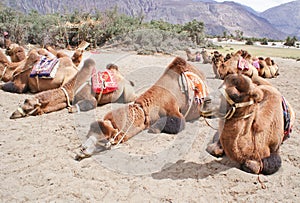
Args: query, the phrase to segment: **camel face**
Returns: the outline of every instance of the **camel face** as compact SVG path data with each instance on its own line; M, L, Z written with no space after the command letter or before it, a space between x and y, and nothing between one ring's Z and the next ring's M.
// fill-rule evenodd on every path
M233 105L236 109L235 105L238 104L246 103L251 100L250 91L251 87L251 79L240 74L230 74L225 78L223 83L220 89L214 93L209 95L209 97L205 99L203 104L200 109L201 115L208 118L220 117L222 118L226 117L229 112L232 111Z
M31 115L35 115L37 114L39 110L41 105L37 99L25 99L24 103L14 112L12 114L10 117L10 119L15 119L25 117Z

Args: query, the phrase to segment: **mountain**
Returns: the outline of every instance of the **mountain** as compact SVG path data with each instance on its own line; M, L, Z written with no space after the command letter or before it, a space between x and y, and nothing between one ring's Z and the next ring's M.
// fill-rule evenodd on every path
M279 30L289 35L290 36L297 36L300 40L300 0L296 0L298 1L295 1L271 8L261 13L261 17L265 18Z
M9 7L14 8L23 12L28 12L33 9L43 14L48 13L61 12L59 13L71 12L75 10L79 10L91 12L95 9L101 10L102 11L117 6L120 12L133 16L145 15L145 21L156 20L163 20L171 23L180 24L188 22L194 19L204 22L206 29L206 33L210 35L223 35L224 30L228 34L235 34L236 31L242 31L244 37L250 37L278 39L284 39L287 35L283 32L278 30L263 18L258 16L243 5L232 2L224 2L220 3L212 0L133 0L103 0L99 1L95 0L82 0L80 1L74 0L1 0Z

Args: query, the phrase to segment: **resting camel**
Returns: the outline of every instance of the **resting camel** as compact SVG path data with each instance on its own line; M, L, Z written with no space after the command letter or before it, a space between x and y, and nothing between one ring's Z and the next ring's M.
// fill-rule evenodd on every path
M242 50L240 50L233 54L229 55L227 55L225 59L221 58L217 65L218 74L220 77L220 79L224 79L228 74L239 73L241 73L250 77L254 77L258 76L258 72L257 68L252 65L252 62L251 55L246 52Z
M86 111L96 108L97 105L102 105L113 102L123 102L125 103L133 101L136 97L132 84L124 78L118 70L117 65L112 65L108 67L110 70L114 71L116 80L118 84L118 89L113 92L101 95L95 94L91 91L91 86L88 81L91 79L92 71L95 67L95 63L92 59L88 59L84 61L83 66L77 74L68 82L59 88L53 89L38 93L31 98L24 101L23 105L18 108L10 117L12 119L20 118L28 116L34 116L52 112L57 111L69 107L69 112Z
M82 60L83 56L83 54L84 50L80 49L76 49L71 58L75 66L78 67ZM68 55L62 51L57 51L50 46L46 46L46 49L51 53L58 58L67 57L68 57Z
M204 65L205 64L212 63L211 55L210 57L208 53L204 48L201 52L201 53L203 60Z
M185 52L186 50L187 57L187 61L195 62L199 62L201 61L201 57L200 52L197 51L196 53L192 53L190 49L186 49Z
M18 67L14 72L12 80L6 83L1 86L4 91L12 92L17 93L23 93L29 91L33 93L39 92L60 87L69 81L76 74L78 70L74 66L72 60L68 57L64 57L60 58L55 78L51 79L45 78L31 77L29 76L34 64L38 62L41 56L38 51L34 49L29 52L25 62L24 66Z
M10 56L11 62L18 62L22 61L26 58L26 54L25 49L21 46L20 46L17 44L11 44L10 47L7 48L5 53L9 56Z
M176 57L166 69L163 74L154 85L136 99L133 104L129 104L111 111L105 115L103 119L95 122L91 124L90 129L87 136L88 138L75 158L77 161L90 156L97 152L109 149L111 145L118 144L126 141L140 132L146 129L153 133L158 133L163 132L176 134L184 128L184 122L193 120L199 118L198 106L207 93L204 74L181 58Z
M7 82L11 80L14 72L17 67L21 67L25 65L25 60L17 62L12 62L8 59L6 55L0 51L0 81L2 81Z
M208 98L200 109L202 116L210 118L214 116L220 117L219 128L218 132L220 140L208 146L207 151L213 155L219 157L225 153L229 158L239 163L244 171L256 174L271 174L276 172L281 166L281 159L279 155L279 148L283 141L288 138L292 126L295 121L295 114L290 104L285 100L277 89L267 83L258 85L253 82L250 78L242 74L229 74L224 80L223 84L220 89L221 96L220 103L210 101Z
M258 71L259 75L264 78L273 78L278 76L279 74L279 69L277 65L278 64L275 64L274 60L273 60L269 57L265 58L259 57L259 63L260 67Z

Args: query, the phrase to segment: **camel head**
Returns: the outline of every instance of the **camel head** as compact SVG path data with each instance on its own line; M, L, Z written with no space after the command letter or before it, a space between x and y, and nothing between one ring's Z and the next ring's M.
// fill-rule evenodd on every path
M241 112L244 112L245 108L252 106L255 102L259 102L262 97L262 92L255 89L256 85L252 81L250 78L242 74L231 74L226 76L222 85L215 94L211 94L210 96L206 98L203 104L200 109L201 115L208 118L219 117L225 119L229 119L234 116L234 117L238 117Z
M12 45L6 49L6 54L11 57L11 61L14 62L19 62L25 59L26 57L25 49L22 47L18 45Z
M15 119L24 117L31 116L39 114L40 110L41 104L38 99L34 98L30 99L25 99L24 103L20 106L18 108L15 112L14 111L10 117L10 119Z

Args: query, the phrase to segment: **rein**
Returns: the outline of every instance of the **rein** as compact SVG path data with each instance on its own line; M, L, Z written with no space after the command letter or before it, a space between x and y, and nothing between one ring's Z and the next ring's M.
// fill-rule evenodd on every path
M70 98L67 92L67 90L63 87L59 88L63 91L66 97L67 101L67 107L71 107L70 100Z
M225 98L226 100L230 105L231 109L223 116L222 116L223 118L228 120L231 119L236 111L237 108L240 108L250 106L254 104L254 103L253 99L247 102L243 102L237 103L232 100L229 96L224 88L221 88L219 89L222 94ZM242 117L243 118L247 118L251 116L253 114L251 113Z
M24 117L31 115L36 112L41 105L41 104L37 98L37 105L34 109L27 113L25 112L24 111L21 107L18 107L17 110L20 114Z
M110 147L111 145L115 145L114 147L116 148L123 140L124 139L126 135L129 131L133 124L135 120L135 111L133 111L133 119L130 125L124 133L123 129L119 130L119 131L114 137L109 140L110 145L109 143L108 146L105 147ZM120 140L116 143L115 142L116 138L122 133L123 133L123 135ZM138 105L137 104L138 108L140 108L144 113L144 110Z

